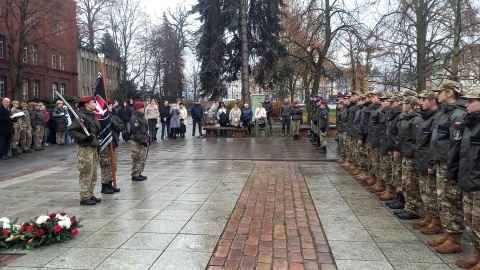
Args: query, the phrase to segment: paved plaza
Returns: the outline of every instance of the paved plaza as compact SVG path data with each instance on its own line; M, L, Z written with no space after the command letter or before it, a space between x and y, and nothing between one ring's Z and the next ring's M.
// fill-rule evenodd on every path
M8 263L3 269L198 269L340 269L344 270L433 269L457 269L453 261L460 256L473 253L470 244L464 239L464 253L460 255L439 255L426 244L425 236L411 229L409 222L396 219L391 211L367 191L336 162L336 141L329 140L328 154L319 154L307 140L293 141L289 138L212 138L204 139L188 137L184 140L158 141L151 146L144 175L148 176L148 181L133 183L130 179L131 160L129 143L121 142L119 147L118 182L121 192L113 195L102 195L98 183L95 194L104 200L95 206L80 206L78 198L78 172L76 168L74 144L63 148L48 146L45 151L22 156L24 161L17 159L0 162L0 217L18 218L27 220L47 212L64 212L81 218L83 226L75 238L64 243L39 248L33 251L15 251L0 249L0 253L27 254Z

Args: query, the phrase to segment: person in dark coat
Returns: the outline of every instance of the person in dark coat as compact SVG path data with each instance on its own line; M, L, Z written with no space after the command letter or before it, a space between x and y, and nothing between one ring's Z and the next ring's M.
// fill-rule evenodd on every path
M125 129L124 130L125 133L130 134L130 120L132 116L132 110L130 109L128 104L127 101L124 101L122 106L121 107L118 111L118 117L121 119L124 124ZM121 138L125 141L128 141L128 138Z
M192 132L192 136L195 136L195 130L197 124L198 126L199 136L202 137L203 137L202 132L202 128L203 110L202 106L200 103L198 99L197 99L191 109L191 113L193 125Z
M55 122L56 132L56 140L57 146L64 147L65 145L65 134L67 130L67 113L66 109L63 108L63 101L59 99L56 103L57 107L53 110L52 114Z
M267 114L267 118L270 131L270 132L273 136L273 131L272 127L273 121L272 115L273 111L273 106L269 99L269 96L265 96L265 100L262 105L265 110Z
M245 103L244 106L244 107L241 111L241 115L240 119L242 122L242 126L245 128L247 128L246 135L250 135L251 135L251 131L250 122L253 116L253 113L251 108L249 108L249 104ZM247 133L248 131L248 134Z
M10 143L13 132L14 134L13 122L10 111L10 98L3 98L2 103L0 106L0 159L5 160L9 158L8 153L10 147Z
M171 116L170 113L170 108L169 104L167 100L165 100L163 106L159 109L160 115L160 119L162 126L161 138L162 140L168 138L166 137L171 137L169 136L170 130L170 120ZM166 129L167 133L165 135L165 131Z

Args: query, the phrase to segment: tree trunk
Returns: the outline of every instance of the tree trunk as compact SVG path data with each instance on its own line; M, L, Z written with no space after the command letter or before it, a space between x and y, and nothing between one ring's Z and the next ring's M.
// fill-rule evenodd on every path
M249 80L249 57L248 48L247 25L246 4L246 0L240 0L240 23L241 45L241 56L242 60L241 75L241 87L242 85L241 93L243 101L250 103Z
M452 8L454 15L454 27L453 36L454 42L452 50L451 63L451 70L450 79L459 82L460 80L459 74L460 52L461 28L461 12L463 5L463 0L449 0L450 4Z
M416 88L417 92L421 91L426 90L426 79L428 75L427 64L426 65L427 59L426 45L427 39L427 26L426 5L424 0L420 0L415 2L416 16L416 29L417 33L416 44L417 49L416 66Z

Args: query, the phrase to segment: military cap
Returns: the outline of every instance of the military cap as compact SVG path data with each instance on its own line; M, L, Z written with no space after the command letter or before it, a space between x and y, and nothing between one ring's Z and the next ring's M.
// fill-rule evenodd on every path
M359 100L361 100L365 99L365 95L362 93L360 93L358 97Z
M372 92L368 91L364 93L364 98L370 98L371 97L371 93Z
M403 104L408 104L414 106L418 106L420 103L417 97L412 96L408 96L403 99Z
M417 97L418 95L418 93L412 90L405 90L402 95L404 96L402 97Z
M393 94L395 95L392 95L392 97L390 97L388 101L391 102L401 102L402 100L402 99L401 95L397 94Z
M144 108L144 103L140 101L138 101L134 103L134 109L137 109Z
M473 89L469 90L466 94L461 96L460 98L465 99L480 99L480 89Z
M458 82L451 80L447 80L449 79L445 80L444 80L438 89L432 90L435 92L439 92L441 91L450 89L455 91L459 93L461 92L460 89L460 85Z
M387 92L382 91L378 91L377 94L378 98L381 99L387 99L389 98L386 93Z
M327 102L322 100L321 103L321 105L327 106L329 104Z
M338 104L344 105L344 104L343 100L339 100L335 103Z
M436 99L438 97L437 93L433 92L434 91L425 90L421 92L420 93L418 96L419 98L432 99Z
M392 93L388 92L384 92L384 96L379 98L382 100L386 100L388 101L393 95Z
M350 94L353 95L358 95L358 92L356 91L351 91Z
M87 103L91 101L92 100L94 100L94 96L93 95L91 96L85 96L79 99L79 102L83 103Z
M113 105L113 103L111 99L107 99L107 105Z

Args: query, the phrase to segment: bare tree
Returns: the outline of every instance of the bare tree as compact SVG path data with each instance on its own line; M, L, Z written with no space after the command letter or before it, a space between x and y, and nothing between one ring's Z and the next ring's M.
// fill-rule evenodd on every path
M98 38L98 33L105 30L105 26L103 22L103 18L105 17L105 12L108 6L110 6L116 2L116 0L77 0L77 11L79 30L79 35L86 37L87 41L87 47L91 49L95 48L96 39Z

